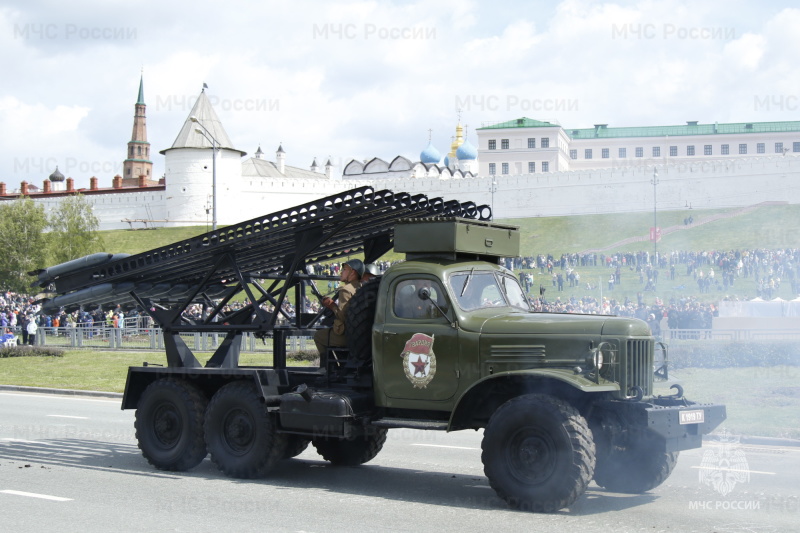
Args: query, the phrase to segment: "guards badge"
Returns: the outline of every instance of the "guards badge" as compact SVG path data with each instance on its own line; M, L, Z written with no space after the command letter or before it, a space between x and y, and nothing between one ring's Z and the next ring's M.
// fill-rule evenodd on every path
M434 337L419 333L413 335L406 343L402 355L403 363L405 374L408 379L412 384L414 388L426 388L433 378L436 370L436 359L432 347L433 347Z

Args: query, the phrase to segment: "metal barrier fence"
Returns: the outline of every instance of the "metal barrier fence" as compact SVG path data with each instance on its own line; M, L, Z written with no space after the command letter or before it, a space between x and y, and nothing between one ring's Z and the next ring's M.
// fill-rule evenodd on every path
M38 327L35 344L74 349L95 349L128 351L133 350L149 350L164 351L162 329L153 327L140 327L138 322L135 325L117 328L102 326L84 326L56 328ZM775 340L800 340L800 329L665 329L661 338L665 341L698 340L721 341ZM188 333L180 336L192 350L201 352L214 351L225 337L217 333ZM244 333L242 337L241 353L272 353L271 342L265 343L250 333ZM287 342L287 352L308 352L317 350L311 337L288 337ZM22 339L21 330L17 327L15 333L21 343Z
M118 350L122 351L141 350L150 350L163 351L164 346L161 328L144 328L136 327L117 328L101 326L71 327L57 328L39 327L35 339L35 344L47 346L76 349ZM214 351L226 336L216 333L191 333L180 335L184 342L194 351L203 352ZM244 333L241 340L241 352L260 353L272 353L272 344L257 338L251 333ZM317 351L312 337L288 337L287 342L287 352ZM18 338L22 340L20 332L17 332Z
M800 340L800 330L796 329L670 329L664 330L662 337L665 341L676 340L723 340L734 341L757 340Z

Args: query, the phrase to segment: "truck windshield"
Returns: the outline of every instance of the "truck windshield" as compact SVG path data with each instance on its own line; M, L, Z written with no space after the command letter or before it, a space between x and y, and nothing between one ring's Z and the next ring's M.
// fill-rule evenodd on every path
M501 278L501 285L504 290L505 294L510 305L527 311L531 310L528 300L517 279L507 275L503 275Z
M518 307L529 311L527 302L521 289L514 278L500 275L501 283L493 272L474 271L458 273L451 276L449 281L451 289L459 306L462 310L469 311L487 307L508 306ZM465 283L469 277L469 284Z

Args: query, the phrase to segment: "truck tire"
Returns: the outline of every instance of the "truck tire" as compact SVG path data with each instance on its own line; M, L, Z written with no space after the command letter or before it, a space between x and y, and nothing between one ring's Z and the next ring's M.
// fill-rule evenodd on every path
M144 391L139 401L135 415L135 426L138 445L147 461L157 469L172 471L186 471L200 463L207 455L203 432L203 420L208 401L198 388L183 381L167 379L159 379L150 384Z
M205 423L205 438L211 459L223 473L230 477L250 479L264 477L284 455L287 442L287 434L278 434L274 418L261 401L253 384L249 382L233 382L224 386L213 396L206 412Z
M657 446L651 440L646 438L637 440L625 447L611 446L608 439L603 434L595 432L595 439L597 450L597 458L594 479L596 484L611 491L632 494L639 494L653 489L661 484L669 477L677 463L678 453L657 451Z
M331 437L323 437L315 439L312 442L318 453L326 460L337 466L354 466L366 463L374 458L381 450L387 438L387 428L376 428L375 432L350 439Z
M374 322L380 278L374 278L358 289L348 304L346 320L347 341L351 360L360 367L372 361L372 327Z
M582 495L592 478L595 462L595 450L591 432L585 419L576 409L562 400L543 394L530 394L511 399L499 407L491 417L485 429L482 445L482 459L484 470L491 486L512 508L537 512L553 512L571 505Z
M307 449L311 441L303 436L298 435L288 434L287 437L287 442L285 451L283 455L283 459L290 459L295 457Z

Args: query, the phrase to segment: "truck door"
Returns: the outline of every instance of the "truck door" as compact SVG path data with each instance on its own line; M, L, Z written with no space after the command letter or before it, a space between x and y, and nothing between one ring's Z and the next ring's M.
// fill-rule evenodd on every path
M440 282L434 278L419 276L398 277L390 287L382 338L383 345L380 353L383 358L384 382L384 392L390 398L416 400L447 400L453 396L458 386L459 355L458 330L452 326L454 319L454 311ZM419 291L423 288L429 289L430 300L419 298ZM438 308L431 302L436 302Z

